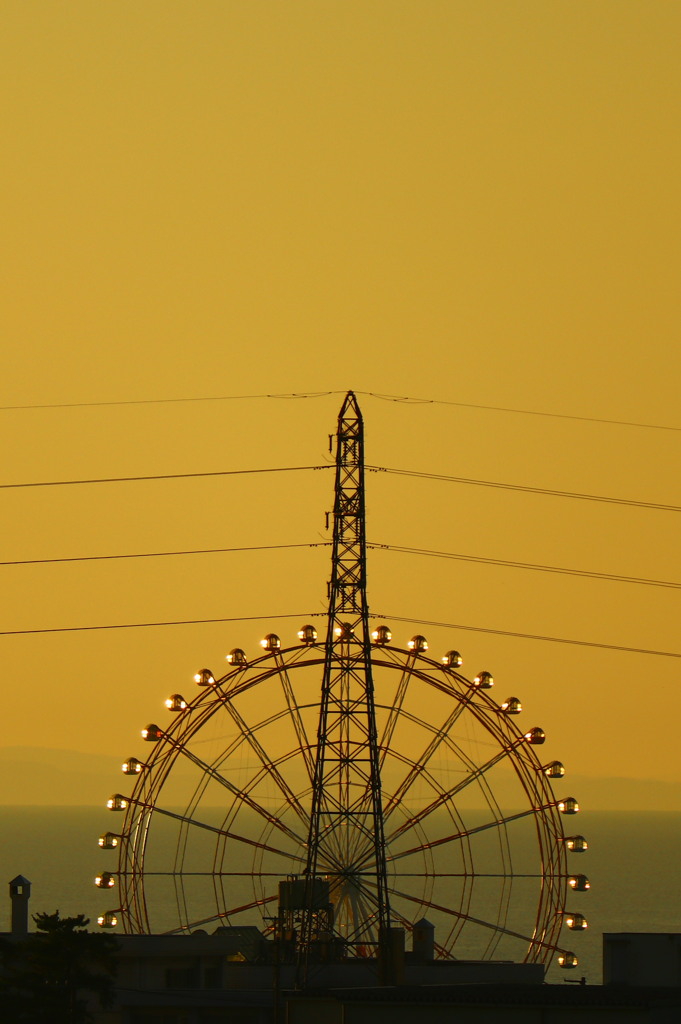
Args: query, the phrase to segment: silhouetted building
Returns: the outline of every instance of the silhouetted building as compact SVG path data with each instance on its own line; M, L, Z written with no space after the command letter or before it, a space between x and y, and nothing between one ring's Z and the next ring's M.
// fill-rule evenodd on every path
M30 881L23 876L19 875L10 881L9 886L11 905L11 935L17 938L24 938L28 935L29 906L31 887Z
M681 933L606 933L603 937L603 981L605 985L646 986L681 986Z

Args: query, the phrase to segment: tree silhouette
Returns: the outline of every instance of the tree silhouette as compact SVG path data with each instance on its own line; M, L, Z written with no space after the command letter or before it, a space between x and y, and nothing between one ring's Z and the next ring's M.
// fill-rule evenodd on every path
M116 941L112 936L87 932L89 920L82 915L62 918L57 910L53 914L41 913L32 916L38 930L21 942L3 941L0 950L3 969L0 985L0 1008L5 1012L0 1016L17 1024L87 1024L92 1018L87 1009L87 995L97 995L101 1006L111 1005L113 999Z

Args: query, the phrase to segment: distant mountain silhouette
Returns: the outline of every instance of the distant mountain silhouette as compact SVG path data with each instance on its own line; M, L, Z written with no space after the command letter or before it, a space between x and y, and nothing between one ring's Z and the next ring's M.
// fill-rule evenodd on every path
M103 806L110 795L118 790L128 790L131 784L121 773L122 758L106 754L89 754L78 751L23 746L0 748L0 777L2 781L0 805L21 806L34 805ZM569 772L564 779L555 781L552 788L557 798L575 796L584 810L638 810L681 811L681 784L667 780L651 779L590 777ZM496 793L502 803L510 798L510 791Z
M47 749L35 747L15 746L0 749L0 776L3 781L0 797L0 803L6 805L104 805L111 793L121 788L123 777L120 768L123 758L116 759L110 755L88 754L76 751Z

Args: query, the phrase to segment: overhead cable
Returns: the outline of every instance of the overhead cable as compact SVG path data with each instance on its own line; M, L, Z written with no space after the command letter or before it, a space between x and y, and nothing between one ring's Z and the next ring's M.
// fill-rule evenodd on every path
M367 549L442 558L486 565L525 569L573 576L583 578L652 586L673 589L681 589L681 583L577 569L448 552L431 550L408 546L367 542ZM203 549L185 549L149 552L129 552L99 555L71 556L0 561L0 567L39 565L169 557L262 551L285 550L331 546L332 541L316 541L316 542L226 547Z
M489 628L449 623L438 621L391 615L378 615L372 614L372 618L379 618L383 621L396 621L450 629L455 629L508 637L541 641L629 653L675 658L681 658L681 653L602 643L568 638L564 638Z
M659 424L654 424L637 421L624 421L599 417L525 409L439 399L419 398L383 394L359 391L355 394L366 395L379 399L406 404L422 404L451 406L481 410L579 421L621 426L681 432L681 427Z
M221 476L316 470L333 468L330 464L315 466L303 466L232 470L148 475L121 477L28 482L0 484L0 489L75 485L164 480L173 479L220 477Z
M458 624L393 615L373 614L369 617L375 620L400 622L516 638L534 640L628 653L681 659L681 653L580 640ZM312 618L327 618L328 612L308 612L293 614L207 618L187 620L175 620L132 623L115 623L79 626L29 629L0 631L0 636L11 636L105 630L127 629L255 621L297 618L301 620Z
M656 510L681 512L680 506L622 498L566 491L432 473L425 471L408 470L366 464L366 471L402 476L527 493L601 502ZM331 463L321 465L229 470L183 473L154 474L134 476L8 483L0 484L0 489L18 489L36 487L54 487L61 486L203 478L274 473L326 470L334 468Z
M146 628L166 626L174 626L237 622L245 622L265 620L275 621L279 619L294 618L304 619L326 613L311 613L307 612L299 614L283 614L266 616L262 615L254 616L224 617L183 620L161 621L126 623L116 623L74 626L0 631L0 636L8 636L103 630Z
M464 561L479 564L516 568L568 575L585 578L652 586L673 589L681 589L681 583L577 569L493 558L430 550L402 545L368 543L367 548L375 550L382 550Z
M148 399L99 401L64 403L26 404L0 406L0 411L80 408L166 404L231 401L262 399L296 399L325 397L337 394L346 394L341 391L321 391L309 393L269 393L250 395L234 395L182 397L159 399Z
M584 493L550 489L509 483L490 481L439 474L423 471L407 470L369 465L365 465L367 471L461 484L508 490L519 492L601 502L626 506L677 512L681 512L680 506Z
M439 405L506 413L647 429L681 432L681 427L677 426L636 421L625 421L607 418L545 411L541 410L491 405L459 401L387 394L358 390L355 394L397 403L417 405ZM61 403L24 404L0 406L0 411L107 407L229 401L273 399L306 399L346 394L344 390L334 389L325 391L236 395L202 396L149 399L138 399Z
M113 560L195 555L252 551L263 551L330 546L330 540L310 543L280 544L202 549L190 549L156 552L143 552L82 556L63 557L40 559L28 559L8 561L0 561L0 566L13 566Z

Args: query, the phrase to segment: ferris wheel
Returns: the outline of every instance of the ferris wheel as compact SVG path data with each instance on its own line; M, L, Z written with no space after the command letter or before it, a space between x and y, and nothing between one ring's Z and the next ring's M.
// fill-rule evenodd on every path
M99 838L101 848L117 851L117 864L97 877L96 884L117 893L118 904L98 919L103 928L121 924L126 933L171 933L253 925L297 955L377 957L391 927L405 930L416 952L438 959L500 959L577 966L577 957L564 941L565 930L584 931L587 919L566 902L589 888L587 876L573 871L573 856L588 849L583 835L565 833L563 824L579 811L576 799L553 791L564 775L563 764L539 757L546 736L540 727L520 728L521 702L515 695L496 700L490 672L462 675L462 657L453 649L434 659L420 634L399 647L386 623L371 625L367 604L362 419L354 394L349 393L340 414L337 438L332 570L325 632L306 622L290 647L269 632L255 657L238 647L230 650L224 674L201 668L192 681L193 696L169 695L165 716L144 728L145 756L128 758L122 770L132 785L107 802L122 824Z

